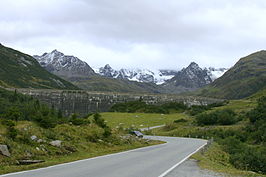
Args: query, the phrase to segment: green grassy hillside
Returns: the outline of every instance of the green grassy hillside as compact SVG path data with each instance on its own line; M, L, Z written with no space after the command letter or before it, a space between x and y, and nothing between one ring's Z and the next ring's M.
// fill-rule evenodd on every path
M212 97L232 99L238 99L242 98L247 97L265 88L266 88L266 51L259 51L243 58L242 58L230 69L221 77L216 80L208 86L198 91L199 95Z
M70 89L78 89L77 87L70 83L50 73L41 67L37 61L32 57L28 55L4 46L0 44L0 86L5 87L28 88L39 88Z

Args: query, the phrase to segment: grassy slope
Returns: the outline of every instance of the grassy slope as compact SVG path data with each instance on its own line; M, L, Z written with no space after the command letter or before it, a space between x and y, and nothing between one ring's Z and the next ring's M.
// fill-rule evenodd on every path
M78 89L77 87L70 83L50 73L41 67L37 61L33 57L7 47L0 45L0 86L8 87L29 88L40 88L71 89Z
M208 151L203 154L201 153L196 153L191 157L199 161L199 165L200 167L222 173L225 173L231 176L237 176L254 177L259 176L261 177L266 176L266 175L257 174L252 172L239 170L235 168L230 164L229 159L229 154L223 151L220 146L216 143L213 143L208 150Z
M233 99L237 99L247 97L266 87L266 51L260 51L240 59L235 65L235 66L230 69L221 77L216 80L208 86L204 88L197 92L200 96L207 96L221 98Z
M67 124L58 125L52 129L44 129L32 122L24 121L18 121L16 127L19 133L16 139L12 140L6 137L6 127L0 124L0 144L6 144L8 145L12 156L10 158L0 155L0 174L43 167L83 159L122 151L160 143L161 142L152 141L148 142L134 137L125 138L121 138L121 134L115 130L113 130L113 135L107 139L102 136L104 130L93 124L78 126ZM41 159L46 161L44 163L20 166L16 165L16 159ZM62 145L60 148L49 145L49 141L58 139L62 141ZM31 135L36 135L38 139L42 139L46 141L40 143L30 140Z

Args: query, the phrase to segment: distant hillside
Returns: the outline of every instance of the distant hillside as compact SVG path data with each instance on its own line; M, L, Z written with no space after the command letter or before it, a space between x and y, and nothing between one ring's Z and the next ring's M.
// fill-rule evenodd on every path
M242 98L247 97L261 90L266 88L266 51L260 51L240 59L234 66L230 69L221 77L216 80L208 86L198 92L199 95L203 96L207 96L221 98L234 99L238 99Z
M15 50L6 47L0 44L0 86L7 87L30 88L42 88L65 89L78 89L77 87L70 83L50 73L41 67L37 61L32 57Z
M157 85L152 83L143 83L125 80L123 79L117 79L105 77L97 75L93 76L91 76L85 79L80 80L72 81L72 83L81 88L86 90L93 91L103 91L118 92L122 92L141 93L160 93Z

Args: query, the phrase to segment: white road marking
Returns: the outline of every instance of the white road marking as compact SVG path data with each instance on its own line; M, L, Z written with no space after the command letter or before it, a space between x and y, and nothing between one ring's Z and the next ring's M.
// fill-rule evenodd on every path
M191 156L195 153L197 152L202 148L207 145L207 142L194 151L187 156L176 164L163 173L159 176L157 177L164 177L165 176L175 168L185 161Z

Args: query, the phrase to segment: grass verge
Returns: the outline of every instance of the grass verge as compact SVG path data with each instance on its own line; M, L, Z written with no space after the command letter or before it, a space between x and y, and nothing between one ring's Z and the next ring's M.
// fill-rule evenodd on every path
M201 168L206 169L225 174L229 176L239 176L252 177L256 177L260 176L261 177L265 177L266 175L259 174L249 171L238 170L231 165L229 161L229 154L223 151L221 147L221 146L216 143L213 143L207 150L207 151L203 153L200 151L193 155L191 158L197 160L198 162L198 164Z

